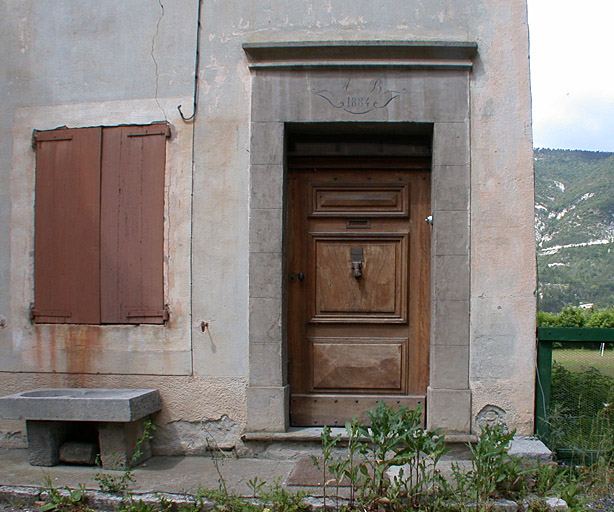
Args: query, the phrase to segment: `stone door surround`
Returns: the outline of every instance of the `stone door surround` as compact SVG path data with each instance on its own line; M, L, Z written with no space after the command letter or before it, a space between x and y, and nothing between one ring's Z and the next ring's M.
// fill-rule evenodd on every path
M469 201L470 175L470 72L478 44L464 41L436 42L410 41L334 41L330 42L247 43L243 45L252 74L251 137L249 316L249 381L247 393L247 430L251 432L285 432L288 427L288 389L286 371L283 246L284 226L285 135L290 126L306 125L358 131L365 127L371 130L412 130L421 125L432 129L432 199L430 384L427 393L427 426L449 433L470 433L471 399L469 387L470 207Z

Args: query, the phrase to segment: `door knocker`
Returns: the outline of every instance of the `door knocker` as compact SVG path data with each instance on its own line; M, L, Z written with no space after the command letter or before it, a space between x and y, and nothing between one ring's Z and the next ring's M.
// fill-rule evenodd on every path
M362 275L362 268L364 260L363 249L360 247L351 247L350 250L350 257L354 278L359 279Z

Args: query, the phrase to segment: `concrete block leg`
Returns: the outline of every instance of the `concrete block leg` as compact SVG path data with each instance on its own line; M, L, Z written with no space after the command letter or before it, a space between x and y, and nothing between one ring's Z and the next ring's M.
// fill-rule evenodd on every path
M53 466L59 463L59 451L60 447L66 440L68 436L68 426L65 422L51 421L26 420L26 424L29 453L29 461L31 465L40 466Z
M136 465L151 457L151 449L149 440L145 440L140 447L142 453L136 460L132 460L133 454L135 453L137 441L143 434L145 419L126 423L111 422L107 423L98 423L97 426L99 438L100 456L103 468L120 470L125 468L131 464Z

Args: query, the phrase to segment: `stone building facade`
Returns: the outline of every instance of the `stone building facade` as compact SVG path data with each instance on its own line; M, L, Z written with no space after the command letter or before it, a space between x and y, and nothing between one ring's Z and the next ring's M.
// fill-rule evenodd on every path
M535 279L532 146L526 2L392 0L384 5L362 0L309 2L188 0L106 0L96 3L27 1L2 3L0 138L0 396L42 387L159 388L163 404L153 451L160 454L203 453L212 434L223 447L239 446L245 432L284 432L293 427L337 422L335 400L350 398L364 407L380 398L425 406L427 426L453 434L474 434L482 421L502 420L526 435L533 431ZM162 323L149 323L140 309L128 320L71 322L70 316L49 320L58 307L40 316L35 278L37 212L43 196L35 197L43 156L35 135L60 128L143 126L156 122L168 127L163 160L161 249ZM24 422L0 419L0 446L25 446ZM348 306L368 278L380 284ZM295 218L296 204L315 209ZM326 274L340 264L344 278ZM425 189L410 180L421 171ZM403 219L403 224L378 224L383 219ZM339 174L342 187L332 190Z

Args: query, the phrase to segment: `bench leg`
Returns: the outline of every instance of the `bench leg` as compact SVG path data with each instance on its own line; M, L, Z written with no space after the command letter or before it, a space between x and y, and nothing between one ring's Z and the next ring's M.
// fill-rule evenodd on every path
M151 450L149 440L145 440L141 446L141 456L136 460L132 460L136 447L137 440L142 436L146 419L125 423L112 422L106 423L98 423L97 426L99 438L100 456L103 468L108 469L116 469L120 470L126 468L129 464L136 465L151 457Z
M26 420L26 425L29 454L29 461L31 465L40 466L53 466L59 464L59 447L66 441L68 433L67 425L65 422L53 421L46 421Z

